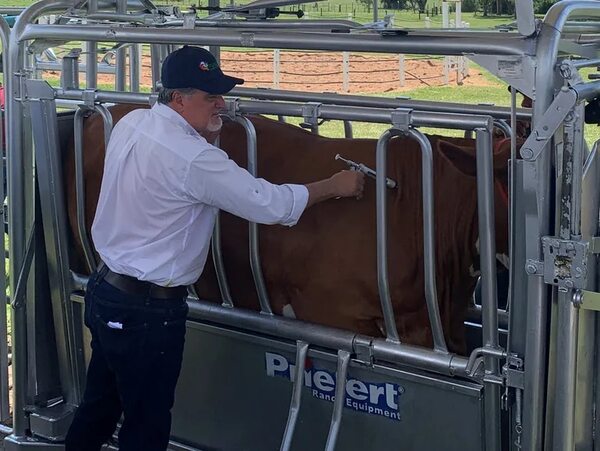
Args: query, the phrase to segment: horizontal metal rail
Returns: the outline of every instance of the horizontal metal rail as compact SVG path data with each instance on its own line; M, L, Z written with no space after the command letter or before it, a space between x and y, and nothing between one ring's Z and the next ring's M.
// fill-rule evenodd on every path
M276 33L263 30L243 30L219 29L215 31L218 27L200 28L191 31L187 29L124 27L113 27L82 25L49 25L27 24L21 32L14 36L16 41L39 39L57 39L83 41L176 44L215 45L236 47L347 51L450 55L479 54L504 55L534 55L534 42L516 34L510 34L498 32L480 33L451 33L452 39L441 39L449 33L422 34L418 33L396 36L384 36L377 33L346 34L313 32L295 32Z
M411 121L409 125L463 130L490 129L493 125L491 117L484 115L445 113L414 111L410 115ZM359 107L328 105L322 105L319 109L318 117L322 119L332 119L365 122L392 123L392 115L396 113L394 109ZM264 114L303 117L303 104L299 103L263 101L255 100L237 100L236 112L244 114ZM112 93L99 91L94 93L94 100L102 102L130 103L139 104L148 104L150 95L138 93ZM83 90L68 90L56 89L56 97L71 100L83 100L88 94Z
M441 353L426 348L405 344L388 342L384 339L362 336L352 332L278 316L266 316L259 313L238 308L233 309L209 302L196 300L187 302L190 308L189 318L201 321L206 321L290 340L301 340L316 346L336 350L345 350L352 353L357 353L356 342L370 342L372 354L376 360L406 365L440 374L467 376L467 358L449 353Z
M386 98L370 96L347 95L328 93L302 93L295 91L237 87L230 92L229 96L247 97L262 100L273 100L297 102L318 102L346 106L390 108L406 108L418 111L431 111L449 113L488 115L496 119L511 119L511 108L486 105L468 105L456 103L403 99ZM517 109L517 120L531 120L531 109Z

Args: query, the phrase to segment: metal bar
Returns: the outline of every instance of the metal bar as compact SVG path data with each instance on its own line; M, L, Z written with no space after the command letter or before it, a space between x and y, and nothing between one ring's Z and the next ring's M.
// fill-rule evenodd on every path
M577 376L577 352L579 332L579 311L573 303L574 289L559 289L557 299L557 318L556 359L561 363L556 365L553 437L552 450L570 451L575 449L575 411ZM581 232L581 188L583 165L583 136L576 130L582 128L583 106L579 105L567 115L563 129L562 187L560 204L558 208L557 216L560 220L559 235L561 239L570 239L579 237Z
M451 129L470 130L489 127L490 119L483 115L443 113L412 111L410 126L438 127ZM322 119L332 119L365 122L392 123L391 116L395 110L391 109L329 105L320 105L318 117ZM303 104L297 103L242 100L237 100L237 112L244 114L269 114L287 116L303 117ZM94 95L94 100L100 102L112 102L125 103L148 104L150 94L120 92L116 93L111 93L104 91L96 91ZM86 94L84 90L65 90L57 89L55 95L57 99L82 100Z
M498 347L499 340L498 333L496 276L494 202L494 181L492 159L492 143L491 128L476 130L477 191L481 272L482 276L482 335L484 346L494 349ZM484 399L485 417L485 433L486 451L499 451L501 446L500 427L500 387L492 383L486 383ZM486 375L499 375L499 366L496 358L485 356Z
M352 123L353 122L345 120L347 121L343 121L344 129L344 134L345 138L350 139L354 138L353 137L353 128Z
M38 25L28 24L22 33L18 33L15 37L18 41L41 39L95 40L105 42L119 42L198 45L292 49L398 53L452 55L461 55L467 53L502 55L524 55L533 53L532 43L522 37L505 33L475 33L453 34L454 39L443 39L444 33L437 33L434 39L431 35L423 36L413 33L395 38L382 36L378 33L347 34L312 32L305 33L292 31L283 36L258 30L244 30L220 29L217 34L214 27L209 29L197 28L193 30L157 28L147 29L132 27L113 27L110 34L105 33L107 28L93 25Z
M227 279L224 264L221 243L220 213L218 213L216 217L211 242L211 248L216 275L219 288L222 300L222 305L226 307L233 308L234 306Z
M71 292L66 231L65 201L59 181L62 181L57 130L56 107L54 101L54 91L42 80L27 80L27 91L31 96L29 103L32 118L35 118L37 126L33 128L35 141L37 178L40 188L40 202L43 221L49 276L53 282L50 287L58 352L60 378L65 402L70 405L77 405L80 398L83 372L81 368L82 363L78 342L80 338L74 325L73 303L65 302Z
M444 113L454 113L492 116L495 119L511 119L511 109L506 107L483 105L473 105L445 102L437 102L418 100L386 98L370 96L347 95L330 93L303 93L295 91L277 90L258 88L249 88L235 87L229 94L235 97L245 97L263 100L275 100L295 102L306 102L310 101L345 106L354 106L388 108L405 108L420 112L429 111ZM521 120L531 120L531 110L523 108L516 110L517 118Z
M382 134L377 143L376 150L376 201L377 223L377 268L379 296L385 324L385 331L387 339L396 343L400 342L395 320L389 285L387 249L387 189L385 180L387 173L387 147L391 137L403 134L399 130L389 129Z
M445 340L439 311L436 281L436 274L434 220L434 195L433 152L429 140L418 130L410 129L407 134L418 142L420 146L422 157L422 186L424 254L425 295L434 344L434 350L441 352L448 352Z
M6 277L0 277L0 299L2 299L0 313L0 421L4 422L10 420L10 401L8 364L8 336L6 284ZM8 44L10 28L4 17L0 16L0 41L4 54L8 56ZM2 170L0 170L0 199L6 200L5 185L5 177L4 166L6 162L2 161ZM5 124L6 116L4 112L0 112L0 138L5 134L6 130ZM6 259L0 260L0 274L6 274ZM6 220L4 213L4 206L2 203L0 213L3 224ZM8 78L5 64L4 69L4 81ZM5 142L1 138L0 142ZM10 433L13 431L10 427Z
M280 448L280 451L289 451L291 448L294 432L301 404L301 398L304 381L304 369L309 344L300 340L297 341L296 364L294 371L294 376L292 397L289 410L288 418L282 441Z
M160 79L160 73L162 61L161 58L161 54L160 45L156 44L151 44L151 61L152 83L152 91L156 91L158 82Z
M86 69L85 71L86 75L86 89L95 89L97 86L98 62L98 44L94 41L87 41L85 43L86 59L85 57L86 65L85 63ZM88 0L87 5L87 13L88 17L96 13L98 8L98 0Z
M115 79L115 90L120 91L126 91L126 81L127 59L127 48L121 46L116 50L115 59L116 72ZM116 10L117 14L127 14L127 0L116 0Z
M25 165L23 130L23 108L20 100L22 93L22 69L25 59L24 45L18 41L17 36L25 29L27 24L34 21L42 14L56 10L63 10L69 7L69 1L43 0L31 6L21 13L10 33L5 28L6 22L2 20L2 35L4 39L9 36L8 51L4 53L4 72L7 125L6 134L8 173L9 221L10 287L16 287L18 272L24 261L25 243L26 210L33 211L26 208L25 197L25 175L32 172ZM13 356L12 360L14 401L13 406L13 433L15 437L25 437L28 426L28 422L24 411L28 373L27 368L27 318L25 309L11 311Z
M249 245L250 265L261 308L261 313L272 315L273 313L269 300L268 294L262 271L260 260L258 228L258 224L254 222L249 222ZM255 128L251 121L245 117L236 116L234 120L242 126L246 133L246 139L248 166L248 172L256 178L258 174L257 151L257 141Z
M346 384L348 367L350 359L350 354L348 351L340 350L338 352L338 360L336 376L336 382L335 399L330 427L325 448L326 451L335 451L338 436L344 407L346 398Z
M88 270L91 274L96 269L97 263L92 249L91 242L87 232L85 213L85 184L84 173L83 150L83 124L84 114L89 110L86 108L78 108L74 116L74 147L75 167L76 189L76 211L78 231L82 246Z
M129 83L131 92L140 92L140 79L141 71L140 73L141 57L141 44L134 44L128 48L129 56Z
M420 369L446 375L454 375L467 376L467 358L450 353L446 354L417 346L389 342L381 338L370 338L357 335L353 332L337 329L278 316L266 316L259 313L238 308L233 309L221 306L212 302L198 301L188 302L190 310L189 318L201 321L209 321L232 327L248 330L258 333L294 340L300 340L308 342L315 346L351 352L355 352L354 346L357 341L366 340L372 342L372 354L374 359L391 363L406 365Z

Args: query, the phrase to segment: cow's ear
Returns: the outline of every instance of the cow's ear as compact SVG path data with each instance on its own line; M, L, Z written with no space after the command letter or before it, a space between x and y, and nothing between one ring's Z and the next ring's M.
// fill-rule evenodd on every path
M476 148L469 146L459 146L451 142L440 139L437 142L438 150L461 172L467 175L476 176ZM493 148L494 154L493 159L493 163L495 174L504 173L507 169L511 153L510 148L510 139L508 138L494 142ZM517 142L518 149L523 142ZM475 141L473 141L473 146L475 145Z
M466 175L471 176L476 176L476 163L474 149L470 149L463 147L442 139L438 139L433 147L438 149L440 155L446 158L457 170Z

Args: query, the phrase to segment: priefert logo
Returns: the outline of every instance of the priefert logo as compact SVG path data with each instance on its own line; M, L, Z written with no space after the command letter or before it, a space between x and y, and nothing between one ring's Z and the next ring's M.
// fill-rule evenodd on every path
M396 384L388 383L372 383L354 379L347 379L345 386L346 397L344 403L345 407L370 414L382 416L399 421L401 419L399 409L399 396L404 393L404 388ZM311 365L307 358L304 374L304 385L310 389L313 397L331 402L335 401L335 394L336 374L323 369L318 369ZM265 356L266 372L269 377L283 377L293 382L295 371L295 364L291 363L286 357L274 353L266 352Z

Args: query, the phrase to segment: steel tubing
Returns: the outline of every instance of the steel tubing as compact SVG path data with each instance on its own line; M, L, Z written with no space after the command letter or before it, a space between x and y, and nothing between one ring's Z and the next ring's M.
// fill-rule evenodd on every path
M207 321L226 326L249 330L253 332L293 340L302 340L318 347L355 352L354 345L355 341L361 337L353 332L337 329L278 316L272 317L239 308L231 309L217 304L204 301L188 301L190 310L189 318L194 320ZM442 353L416 346L394 343L378 338L362 337L362 341L366 340L372 342L373 357L377 360L398 364L409 365L419 369L430 371L440 374L466 376L467 359L450 353Z
M261 313L272 315L273 313L269 300L269 297L263 275L260 259L259 247L258 224L254 222L249 222L249 247L250 265L261 308ZM234 120L242 126L246 133L247 158L248 162L248 172L255 177L258 177L257 148L257 140L255 127L249 119L245 117L236 116Z
M480 259L482 278L482 335L484 347L495 349L499 346L498 330L496 276L495 222L494 217L494 180L492 156L493 151L491 134L490 129L477 129L476 135L477 191L480 250ZM499 451L501 446L500 429L500 391L498 385L491 383L486 383L484 403L485 413L485 438L487 451ZM486 374L499 375L499 367L497 359L489 355L484 358Z
M344 407L346 398L346 384L348 367L350 359L350 353L341 349L338 353L338 359L336 375L335 398L330 426L326 444L325 451L335 451L338 436Z
M283 36L265 31L222 29L217 33L214 28L188 30L184 29L120 27L111 27L72 25L27 25L23 33L18 33L15 37L19 41L35 39L58 39L115 42L208 45L213 46L250 47L289 49L400 53L449 55L480 54L507 55L523 55L533 53L532 43L519 36L502 33L470 34L452 39L439 39L444 36L422 36L410 34L396 38L392 37L384 37L378 34L345 34L310 32L288 32Z
M115 82L114 86L116 91L126 91L126 78L127 56L127 48L122 46L116 49L115 61L116 69ZM117 14L127 14L127 0L116 0L116 10Z
M309 344L298 340L297 345L296 360L295 365L292 398L290 404L287 423L282 440L280 451L288 451L291 449L294 432L298 417L301 404L301 399L304 382L304 370Z
M348 95L329 93L302 93L295 91L277 90L258 88L249 88L235 87L228 95L251 98L262 100L275 100L295 102L306 102L310 101L322 103L328 103L343 106L372 107L379 108L406 108L416 111L432 111L442 113L453 113L491 116L495 119L502 119L506 120L511 118L511 108L485 105L467 105L458 103L423 101L419 100L384 98L380 97ZM531 120L531 113L529 109L520 108L516 110L517 118L521 120Z
M22 125L23 109L20 102L21 90L20 82L22 66L25 57L24 44L19 41L18 37L28 25L43 14L66 9L72 4L68 1L43 0L22 11L9 35L8 52L4 52L4 64L7 126L6 133L8 175L9 221L10 286L14 288L17 284L18 272L24 262L25 246L25 177L26 169L24 164L23 143L23 129ZM26 312L23 307L11 311L13 330L12 336L13 354L13 391L14 395L13 414L13 434L17 437L25 436L28 425L24 410L25 404L27 377L27 335ZM5 30L3 25L2 33L5 40Z
M80 107L76 112L74 118L74 145L75 167L76 189L76 211L78 232L82 245L87 266L90 273L94 271L97 265L89 237L87 231L85 213L85 186L84 173L83 150L83 123L84 115L88 110Z
M378 287L380 302L385 324L385 331L387 339L398 344L400 340L397 330L389 286L389 282L387 250L388 237L387 230L387 189L385 180L387 175L387 147L389 142L392 137L402 135L399 130L389 129L382 134L377 143L376 152L376 170L377 174L376 182L377 244L377 265ZM425 193L423 197L425 203Z
M231 295L225 269L221 244L221 229L220 222L221 220L219 211L216 217L211 240L211 249L214 266L223 306L229 308L233 308L234 306L233 300Z

